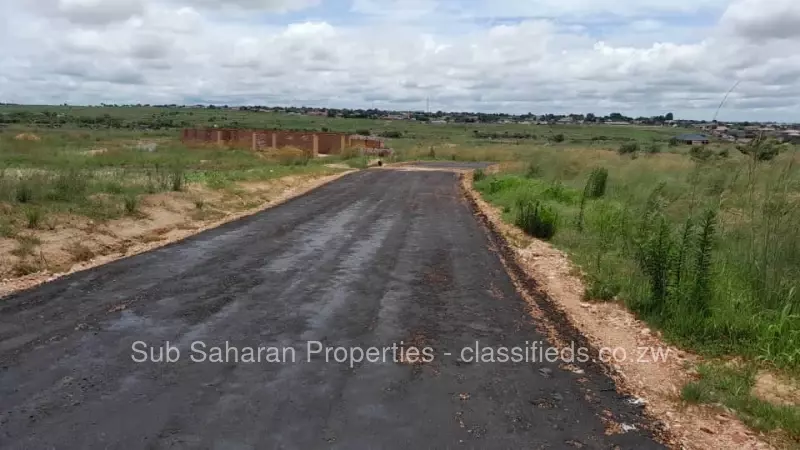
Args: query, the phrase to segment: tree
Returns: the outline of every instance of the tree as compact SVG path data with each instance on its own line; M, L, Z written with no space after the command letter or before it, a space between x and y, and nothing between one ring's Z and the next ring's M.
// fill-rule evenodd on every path
M665 119L666 121L670 121L674 120L674 116L673 113L670 112L665 115Z
M587 113L589 114L586 114L585 119L588 122L594 122L596 121L596 117L595 114L591 113Z

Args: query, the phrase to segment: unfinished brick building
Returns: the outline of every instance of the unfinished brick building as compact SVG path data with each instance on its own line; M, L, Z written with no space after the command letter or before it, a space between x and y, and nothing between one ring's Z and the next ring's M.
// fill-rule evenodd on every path
M247 148L258 151L288 147L294 147L305 151L314 156L321 154L338 154L347 148L384 149L385 145L383 139L342 133L322 132L300 132L280 130L259 130L237 129L205 128L207 129L184 129L182 135L182 141L187 144L198 143L210 143L232 147Z

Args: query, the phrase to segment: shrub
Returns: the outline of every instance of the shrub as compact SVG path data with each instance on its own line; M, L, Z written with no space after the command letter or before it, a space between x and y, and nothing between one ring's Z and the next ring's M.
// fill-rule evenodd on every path
M619 146L618 153L622 155L627 154L636 154L640 149L640 145L636 142L626 142Z
M67 172L60 174L56 179L53 186L53 191L49 196L52 200L61 201L68 201L82 197L88 188L88 181L86 175L79 171L71 170Z
M534 163L532 162L528 164L525 175L526 178L536 178L540 176L540 168Z
M41 209L35 208L29 208L25 211L27 222L27 227L31 229L38 228L42 220L44 215Z
M12 238L16 234L14 229L13 222L9 218L0 218L0 237Z
M737 148L740 152L749 156L758 161L769 161L775 158L780 153L780 147L774 140L770 140L761 138L753 140L750 144L742 146L737 146Z
M41 269L35 264L26 260L19 260L14 266L12 270L15 276L24 276L36 273Z
M403 133L399 131L385 131L380 133L380 136L386 138L401 138L403 137Z
M170 179L171 187L172 191L178 192L184 190L186 180L184 170L180 167L175 167L170 174Z
M584 293L584 299L589 300L594 300L609 301L613 300L622 290L620 285L612 280L591 276L588 281L589 281Z
M565 137L564 135L559 133L553 136L552 137L552 141L557 143L561 143L565 141Z
M95 256L93 251L85 245L79 242L74 242L64 249L71 255L73 262L83 262L91 260Z
M361 129L356 131L355 135L356 134L360 135L369 136L371 135L371 131L368 129Z
M194 203L197 210L203 210L205 206L205 201L202 199L196 199Z
M550 239L555 235L557 227L557 214L550 208L530 199L521 199L518 204L518 209L515 224L522 229L528 234L539 239Z
M139 205L139 198L135 195L127 195L124 199L124 204L125 212L130 215L134 214L138 211Z
M479 168L475 170L473 177L474 182L478 182L484 179L485 179L486 175L484 171L484 170Z
M656 154L661 152L661 145L654 141L645 146L645 152L649 154Z
M697 161L707 161L713 157L714 155L713 151L708 148L704 146L693 146L690 150L690 154L691 158Z
M586 196L590 198L598 198L603 197L606 191L608 176L608 170L604 168L595 168L591 173L586 186Z
M22 181L16 186L15 193L15 198L17 202L25 204L26 203L30 203L33 199L33 189L31 185L26 181Z
M435 150L433 146L431 146L429 150L428 157L432 159L434 159L436 158L436 154Z

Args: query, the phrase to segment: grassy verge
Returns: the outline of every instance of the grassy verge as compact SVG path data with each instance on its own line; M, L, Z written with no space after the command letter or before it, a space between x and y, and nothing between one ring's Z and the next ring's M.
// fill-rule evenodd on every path
M773 368L795 377L800 373L800 227L800 174L797 169L798 155L791 150L768 162L741 154L720 158L699 159L677 154L655 154L637 158L615 152L580 149L532 149L525 162L506 164L499 174L476 173L475 187L487 201L501 207L504 220L567 251L585 274L587 301L619 301L652 326L662 330L666 340L711 357L741 356L753 367ZM701 369L702 378L684 389L686 399L708 403L722 403L738 411L747 423L761 430L781 429L800 440L799 407L771 405L750 395L755 369L731 369L710 365Z
M699 163L673 155L633 159L604 152L597 154L564 152L541 152L535 163L510 168L506 173L486 177L475 184L487 200L502 207L507 221L521 223L537 204L540 211L546 209L553 243L567 250L588 276L588 296L594 299L619 299L642 318L663 330L668 339L709 355L741 355L769 363L786 370L800 369L800 295L797 288L800 271L800 234L798 230L800 182L792 153L766 164L745 159ZM607 172L602 189L594 185L598 166Z
M700 379L685 386L682 391L682 397L689 403L703 403L722 404L737 411L742 420L749 426L760 431L782 430L796 440L800 440L800 408L781 405L775 405L755 397L751 393L755 380L756 371L754 367L736 369L717 364L707 364L699 367Z

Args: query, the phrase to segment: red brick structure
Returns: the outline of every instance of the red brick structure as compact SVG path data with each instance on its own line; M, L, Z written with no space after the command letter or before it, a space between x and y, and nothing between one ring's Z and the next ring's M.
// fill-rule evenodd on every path
M314 156L321 154L338 154L348 148L385 149L384 141L380 138L327 132L301 132L278 130L258 130L207 128L205 129L184 129L182 133L182 141L187 144L208 143L241 148L249 148L255 151L288 147L294 147L305 151Z

